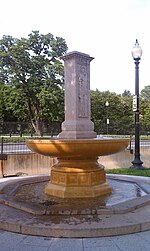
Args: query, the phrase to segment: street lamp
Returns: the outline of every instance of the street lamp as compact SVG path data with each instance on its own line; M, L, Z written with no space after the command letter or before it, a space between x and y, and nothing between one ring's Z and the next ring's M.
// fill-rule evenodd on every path
M136 42L132 50L132 56L134 60L135 66L135 95L133 98L133 110L135 113L135 154L134 152L135 157L133 161L132 162L133 166L132 164L131 168L136 169L144 169L144 167L142 165L143 163L140 158L140 131L139 114L139 65L142 54L142 50L140 46L139 45L138 41L136 38Z
M106 106L107 114L107 118L106 122L107 126L107 136L108 134L108 129L109 121L108 114L108 110L109 102L107 100L105 104Z

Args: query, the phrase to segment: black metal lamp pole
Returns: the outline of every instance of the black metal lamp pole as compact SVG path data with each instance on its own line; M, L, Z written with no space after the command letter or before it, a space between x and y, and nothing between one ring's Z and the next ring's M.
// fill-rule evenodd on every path
M134 157L135 157L133 161L132 162L133 165L130 167L133 169L144 169L144 167L142 165L143 163L140 158L140 130L139 113L139 77L139 65L142 54L142 50L139 45L138 42L138 40L137 39L134 48L133 46L132 54L135 64L135 95L133 98L133 110L135 113L135 150Z

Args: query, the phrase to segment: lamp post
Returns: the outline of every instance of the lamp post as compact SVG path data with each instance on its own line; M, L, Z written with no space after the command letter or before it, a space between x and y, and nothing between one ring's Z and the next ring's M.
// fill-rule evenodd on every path
M107 136L108 134L108 129L109 121L108 114L108 110L109 102L107 100L105 104L106 105L107 115L106 121L107 127Z
M135 95L133 98L133 110L135 113L135 148L134 159L132 162L133 165L130 167L133 169L144 169L144 167L142 165L143 163L140 158L140 130L139 113L139 65L142 54L142 50L140 46L139 45L138 41L136 38L136 42L132 50L132 55L134 60L135 66Z

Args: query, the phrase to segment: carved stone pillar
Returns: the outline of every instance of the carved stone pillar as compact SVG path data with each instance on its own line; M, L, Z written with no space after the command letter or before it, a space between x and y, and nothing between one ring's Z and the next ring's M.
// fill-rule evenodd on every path
M94 125L90 118L91 114L90 106L90 62L94 59L86 54L75 51L68 53L62 58L64 60L65 82L65 120L62 124L62 131L59 136L59 138L70 139L82 139L86 138L87 139L96 137L96 133L94 131Z

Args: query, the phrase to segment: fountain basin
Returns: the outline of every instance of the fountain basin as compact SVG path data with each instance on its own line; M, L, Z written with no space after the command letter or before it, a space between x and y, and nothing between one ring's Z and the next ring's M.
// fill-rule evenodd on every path
M88 158L107 155L111 154L116 153L123 150L127 147L129 143L129 139L102 139L97 138L93 139L51 139L28 139L26 142L27 146L34 152L44 155L57 157L59 158L63 157L68 158L74 158L78 157L80 158L84 157Z
M94 197L111 193L111 189L109 185L106 181L106 177L104 167L97 161L99 156L107 155L115 153L123 150L127 147L129 143L129 139L100 139L97 138L93 139L53 139L55 140L47 139L28 139L26 143L29 149L39 154L50 156L57 157L58 162L52 167L51 172L51 178L49 184L46 186L45 191L46 194L63 198L77 198Z

